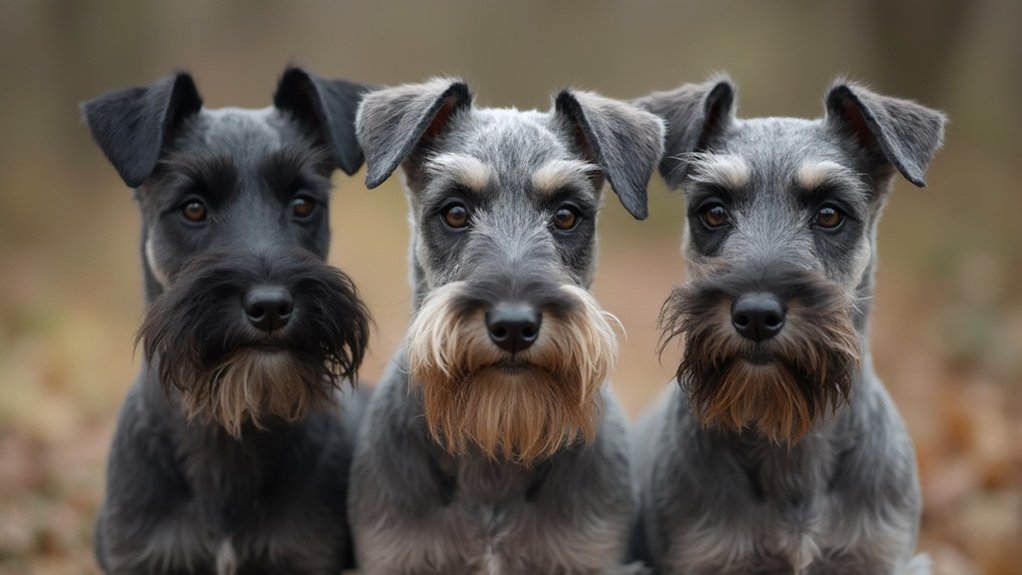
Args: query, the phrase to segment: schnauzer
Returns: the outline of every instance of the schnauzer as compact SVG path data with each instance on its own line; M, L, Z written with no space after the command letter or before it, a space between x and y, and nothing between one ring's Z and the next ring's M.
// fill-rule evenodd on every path
M324 263L329 245L328 203L331 174L337 166L351 175L364 161L354 133L354 114L366 87L342 81L326 81L298 68L289 68L280 79L272 107L259 110L228 108L206 110L190 76L182 72L151 85L110 93L82 105L91 134L128 186L134 187L143 218L141 247L148 309L138 337L145 349L144 366L122 409L109 461L106 497L97 522L94 546L100 565L107 573L339 573L351 550L346 514L346 487L357 420L352 401L337 402L343 380L355 377L367 343L370 318L349 277Z
M872 367L867 332L874 282L877 223L896 171L921 188L925 169L942 143L945 116L912 102L878 95L859 85L838 81L825 96L825 118L814 121L788 118L736 119L734 88L727 78L650 95L635 103L668 121L667 152L659 168L669 185L685 189L688 222L683 246L691 281L671 293L662 310L663 344L681 335L686 345L674 387L634 431L635 471L641 492L638 551L662 574L742 573L861 574L927 573L926 555L913 558L922 506L913 449L904 423Z
M474 108L468 86L452 79L375 91L362 102L355 126L366 156L368 188L377 187L401 164L412 212L411 263L415 310L405 347L397 354L371 403L361 431L353 464L349 505L358 564L369 574L587 574L620 573L636 505L629 477L623 413L603 384L616 353L615 319L586 292L593 278L596 253L596 221L605 180L635 218L647 215L646 186L662 153L664 129L661 119L621 102L578 91L561 91L551 112Z

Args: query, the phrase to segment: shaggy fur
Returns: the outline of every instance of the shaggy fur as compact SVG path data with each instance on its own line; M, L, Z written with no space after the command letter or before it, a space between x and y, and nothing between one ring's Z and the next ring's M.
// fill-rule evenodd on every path
M651 94L635 102L668 121L667 149L659 168L669 186L683 189L686 203L683 249L690 281L673 291L661 310L662 346L683 338L684 349L675 384L633 430L632 443L641 507L632 553L650 564L658 575L863 575L920 575L930 572L927 557L914 555L922 508L913 447L901 418L873 368L867 339L876 264L877 225L896 172L918 186L942 141L945 116L913 102L882 96L856 84L839 81L826 93L824 118L737 118L735 88L727 78L715 78L709 82ZM758 318L774 318L749 331L747 307L759 302Z
M601 308L587 291L573 286L560 287L574 300L564 313L552 314L544 324L542 335L535 345L517 355L513 363L489 341L480 311L458 314L459 300L469 297L466 282L454 282L430 294L410 327L407 345L412 385L421 386L427 426L435 439L453 453L464 453L471 444L489 457L510 459L526 465L551 456L578 440L589 444L595 436L598 415L596 396L617 355L616 318Z
M143 369L124 402L110 453L105 499L98 513L93 544L99 565L105 573L338 573L352 562L347 510L347 483L355 432L366 398L350 389L367 348L371 320L349 276L325 263L330 237L328 214L332 173L338 168L351 174L363 163L352 124L356 106L367 86L321 79L299 68L288 68L278 84L273 106L262 109L204 109L194 81L183 72L149 85L110 93L83 104L84 117L96 142L134 193L142 214L141 250L147 307L137 341L144 349ZM287 310L267 323L257 309ZM261 300L268 292L281 298Z
M641 567L621 565L634 510L621 412L605 383L617 353L616 320L587 293L595 268L596 222L606 181L635 218L646 217L646 185L662 150L663 124L655 117L622 103L585 92L563 91L550 112L474 108L468 87L460 81L438 80L377 91L364 100L355 123L367 160L367 185L374 188L400 167L406 184L412 228L413 319L406 341L374 396L353 464L350 505L359 566L369 575L605 575L641 572ZM497 327L510 309L525 318L532 337L507 341L512 328ZM454 206L459 212L453 223L444 215Z
M859 368L859 342L848 312L850 307L841 289L818 274L801 269L734 272L720 272L676 288L663 306L660 321L663 332L661 351L677 336L684 335L685 351L676 378L688 393L690 405L701 422L708 426L720 425L738 432L750 427L777 443L797 443L819 418L828 416L847 401L852 382ZM739 336L731 324L731 302L741 293L769 289L781 294L788 305L785 329L775 338L757 345Z

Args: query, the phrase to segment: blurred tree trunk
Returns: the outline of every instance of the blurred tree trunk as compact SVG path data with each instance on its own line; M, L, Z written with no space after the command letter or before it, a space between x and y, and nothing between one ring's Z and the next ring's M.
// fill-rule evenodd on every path
M940 104L946 96L945 91L955 58L961 55L961 45L971 21L983 3L971 0L863 0L864 19L872 36L869 45L885 90L908 97L925 96L929 99L936 99L931 104Z

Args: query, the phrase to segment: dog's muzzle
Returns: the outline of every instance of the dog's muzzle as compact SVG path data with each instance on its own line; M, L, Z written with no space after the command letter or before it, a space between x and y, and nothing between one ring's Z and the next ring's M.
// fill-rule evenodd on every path
M661 311L661 350L675 337L684 336L685 350L677 372L678 381L686 391L693 411L705 425L741 430L751 427L776 442L795 443L804 436L816 421L846 402L860 361L860 343L851 318L852 304L841 289L818 273L774 264L751 270L722 269L709 273L674 290Z
M435 440L454 454L475 448L490 458L507 458L527 465L552 454L577 441L590 441L595 435L598 414L597 393L617 355L616 318L601 308L588 292L576 285L545 282L516 282L497 278L472 282L454 282L430 292L414 319L406 342L411 384L421 390L427 427Z
M345 379L355 379L368 341L370 318L349 277L304 250L284 250L265 254L210 253L198 257L172 278L166 290L150 307L137 337L143 344L147 360L158 363L161 384L169 390L176 390L187 416L220 423L232 435L239 436L246 421L260 427L275 420L296 421L312 410L332 403L335 388Z

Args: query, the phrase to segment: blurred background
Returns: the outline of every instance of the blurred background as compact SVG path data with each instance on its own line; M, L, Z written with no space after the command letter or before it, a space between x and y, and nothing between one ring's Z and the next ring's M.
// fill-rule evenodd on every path
M840 73L865 81L876 89L945 110L951 118L946 147L931 166L924 191L898 180L880 229L880 260L872 341L876 364L906 419L917 449L926 504L921 546L935 557L940 575L1018 574L1022 563L1022 198L1022 148L1018 145L1022 97L1022 3L1015 0L880 0L797 2L584 1L268 2L0 0L0 573L95 573L90 547L91 522L102 492L105 457L119 404L140 362L132 343L142 310L137 216L131 195L93 144L78 115L77 103L113 89L149 83L177 68L193 72L207 106L266 107L285 64L299 63L322 75L389 84L448 74L465 76L483 106L549 107L551 93L570 84L626 99L728 70L739 84L740 115L819 116L825 87ZM677 349L656 358L656 315L670 287L685 278L679 255L683 201L655 179L651 187L651 218L634 222L610 195L601 222L602 254L594 292L628 329L627 345L613 382L633 417L660 393L675 370ZM364 376L372 382L402 338L408 317L405 206L397 177L373 192L338 172L332 208L334 237L331 261L352 273L378 320Z

